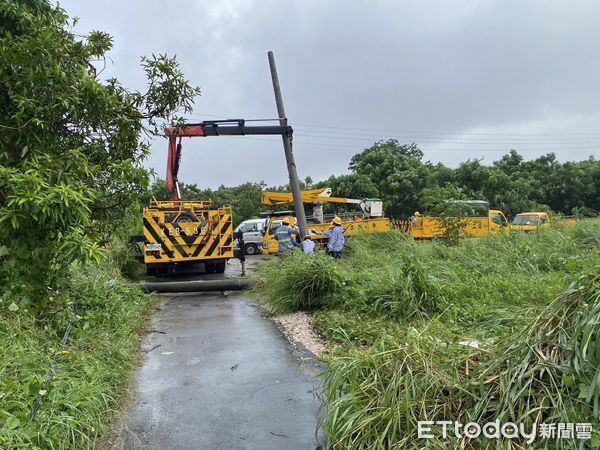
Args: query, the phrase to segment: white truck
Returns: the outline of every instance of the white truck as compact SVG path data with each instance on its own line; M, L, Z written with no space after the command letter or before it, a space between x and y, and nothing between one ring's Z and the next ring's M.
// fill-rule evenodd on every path
M235 228L234 233L243 232L243 236L245 252L246 255L254 255L260 252L260 248L262 244L263 232L266 221L264 217L263 219L251 219L243 221ZM239 250L239 243L237 239L235 241L235 246L234 250ZM233 235L237 237L237 234Z

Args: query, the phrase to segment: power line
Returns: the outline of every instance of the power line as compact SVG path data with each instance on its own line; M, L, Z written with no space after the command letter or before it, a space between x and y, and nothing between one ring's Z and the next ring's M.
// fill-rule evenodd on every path
M420 148L425 151L472 152L507 152L512 148L506 147L494 149L490 148L480 148L476 149L470 148L441 148L435 147L433 148ZM365 146L357 146L341 144L337 144L300 141L294 138L294 144L309 145L354 149L364 150ZM518 148L519 151L547 151L570 150L588 150L592 149L597 150L599 146L594 146L592 147L569 147L559 148L551 147L529 148ZM259 141L275 143L279 143L281 141L275 139L248 137L250 136L232 136L233 138Z
M600 133L581 132L575 133L473 133L453 131L412 130L384 129L377 129L350 127L326 126L322 125L299 123L292 123L292 125L301 126L307 126L313 128L321 128L347 130L372 131L379 132L392 133L427 134L449 135L472 136L578 136L585 135L589 136L600 137Z
M515 138L501 137L497 138L475 137L471 138L467 137L451 136L435 136L437 137L411 135L407 134L403 135L389 135L358 133L334 132L325 132L303 129L305 128L294 127L296 134L304 135L305 134L312 136L321 137L328 139L341 139L376 140L397 138L417 141L429 140L433 140L441 142L453 141L485 143L490 142L508 143L515 142L526 142L530 141L542 143L557 141L572 143L570 142L600 143L600 136L583 136L570 138L566 137L562 138L558 137L522 138Z
M515 146L546 145L550 146L555 145L567 145L575 147L582 144L593 145L597 145L600 149L600 140L527 140L523 141L517 140L484 140L454 139L450 140L430 138L409 137L407 138L395 136L373 138L363 137L358 138L337 136L336 137L321 135L307 135L302 131L297 131L294 136L307 139L332 140L338 141L367 142L371 142L386 141L392 139L405 142L412 142L420 144L438 144L461 145L502 145Z
M478 133L463 133L453 132L457 136L447 136L441 135L452 132L414 132L423 136L401 132L400 134L383 136L369 133L357 133L352 131L385 132L377 129L339 127L319 125L297 124L294 142L300 145L364 150L367 146L346 144L341 141L349 141L354 143L358 141L369 142L392 139L408 142L414 142L424 151L430 152L434 151L483 153L488 152L506 152L513 148L522 151L537 151L600 150L600 134L551 133L543 134L507 133L488 134ZM267 142L278 142L278 139L243 137L245 139ZM201 113L190 115L217 117L223 119L228 116ZM509 136L509 135L526 137L492 137L490 136ZM304 129L305 125L320 129ZM351 131L330 131L338 129ZM270 119L255 119L259 120L272 120Z
M320 129L359 131L364 131L382 133L394 133L399 135L406 134L413 135L424 134L447 135L470 136L560 136L578 136L600 138L600 132L592 132L588 131L565 133L531 133L515 132L493 133L476 133L456 131L422 130L382 129L334 126L328 125L291 122L291 125L295 127L309 127L312 129ZM223 118L226 119L232 117L222 115L203 113L194 113L190 116L211 117ZM326 132L330 134L336 132Z

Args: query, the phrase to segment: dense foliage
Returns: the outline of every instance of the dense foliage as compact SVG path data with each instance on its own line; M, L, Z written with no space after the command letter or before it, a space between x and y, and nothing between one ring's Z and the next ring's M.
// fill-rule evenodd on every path
M76 311L66 309L42 324L31 314L24 314L22 310L9 311L3 304L0 316L0 430L0 448L67 449L97 448L97 440L106 434L109 422L120 407L124 395L127 391L132 367L139 359L140 332L146 324L146 314L153 304L153 299L136 288L125 286L117 269L118 261L106 258L100 266L74 267L69 288L55 297L51 303L76 303ZM74 322L67 346L62 347L59 343L70 320ZM49 387L43 384L55 361L56 372ZM41 402L37 414L32 421L29 416L38 398Z
M440 242L416 243L395 232L353 237L341 261L329 258L319 265L319 278L315 277L312 265L298 257L274 262L261 270L265 281L257 290L271 311L310 310L318 329L335 347L327 357L328 367L324 375L323 401L327 404L328 415L324 425L330 447L342 449L437 448L529 448L523 440L506 441L441 438L440 429L435 430L439 439L425 441L417 437L417 420L451 420L482 423L493 421L524 423L529 430L533 424L566 422L599 423L600 393L597 386L600 303L600 281L597 268L600 263L600 222L588 219L573 227L544 229L533 235L511 234L464 240L459 246L447 246ZM534 441L534 448L577 448L580 440ZM303 302L298 286L311 287L316 280L336 280L317 284L319 296ZM594 445L600 444L600 436L596 430Z
M527 161L513 149L491 165L485 165L479 160L467 160L454 169L447 167L440 163L434 164L423 160L423 154L416 145L402 145L393 139L383 142L379 142L352 158L349 167L353 174L337 177L333 176L324 183L333 188L336 194L358 198L376 195L382 199L388 215L395 217L409 216L415 211L423 208L431 189L448 188L459 190L468 198L488 200L494 208L503 210L511 216L527 210L543 208L566 214L597 214L600 210L600 161L592 157L584 161L560 163L552 153Z
M100 81L93 63L102 62L112 46L112 38L104 32L91 32L87 37L78 37L72 31L73 25L64 10L45 1L3 0L0 4L0 182L0 283L5 293L22 305L42 310L51 294L64 283L68 265L77 260L97 260L101 257L103 244L115 237L115 231L127 234L123 221L147 185L148 173L140 164L148 151L148 144L143 139L144 133L155 133L162 121L179 121L174 115L179 110L190 111L193 97L200 92L188 84L174 59L163 56L143 58L142 63L148 82L146 92L128 91L115 79Z
M549 210L567 215L576 214L586 216L600 214L600 161L591 156L588 160L559 162L553 152L527 162L514 149L490 165L485 165L479 160L467 160L455 168L423 161L423 153L416 144L402 145L395 139L376 143L371 147L352 157L349 167L351 174L333 175L325 180L303 184L308 188L331 187L335 196L353 198L382 198L387 215L396 218L406 218L416 211L432 213L432 195L445 194L444 198L467 198L488 200L493 208L502 210L510 216L529 210ZM193 189L183 192L195 199L212 197L217 202L236 201L240 221L255 216L264 209L255 191L262 185L248 183L235 187L220 187L217 191L201 190L192 184ZM151 189L159 197L164 182L159 180ZM285 185L271 190L290 190ZM325 205L329 213L335 209L330 205ZM456 197L449 197L449 193L453 193Z
M105 56L112 46L112 38L104 32L92 32L86 36L77 36L65 11L46 0L0 0L0 448L93 448L121 400L139 350L139 335L153 299L136 288L126 286L119 270L125 260L125 241L139 212L139 198L146 193L149 175L140 163L148 152L146 139L161 129L163 122L184 123L175 116L180 111L189 111L198 89L187 84L174 59L161 55L141 59L147 82L144 92L128 90L115 79L103 81L99 79ZM73 325L67 347L59 344L69 322ZM53 381L46 386L46 377L55 371ZM37 416L29 416L40 399Z

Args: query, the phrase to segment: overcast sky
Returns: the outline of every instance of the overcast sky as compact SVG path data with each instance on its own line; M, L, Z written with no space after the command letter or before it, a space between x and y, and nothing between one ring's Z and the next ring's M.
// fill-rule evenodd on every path
M425 159L453 166L468 158L482 158L489 164L513 147L529 159L553 150L561 160L577 160L600 154L600 1L458 0L370 1L184 0L170 2L151 0L67 0L60 3L70 14L81 18L77 31L102 30L115 36L108 67L101 77L117 76L128 88L144 89L144 80L138 57L155 53L176 55L187 77L203 90L195 105L194 121L227 118L274 118L276 113L266 51L275 53L287 116L294 129L294 149L299 175L317 180L347 172L349 158L379 139L396 138L403 143L416 142L425 153ZM180 181L213 187L263 180L270 185L287 183L287 174L280 137L218 137L184 140ZM167 142L156 138L148 164L164 179Z

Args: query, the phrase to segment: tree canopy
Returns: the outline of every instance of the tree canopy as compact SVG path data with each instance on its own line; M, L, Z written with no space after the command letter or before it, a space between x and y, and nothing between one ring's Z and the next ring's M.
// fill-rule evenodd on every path
M395 140L379 141L351 158L349 165L350 174L333 175L326 179L315 183L311 179L303 184L303 188L331 187L335 196L361 199L377 197L383 200L386 214L394 218L408 217L418 210L427 213L435 213L436 195L441 201L450 198L489 200L491 206L502 210L510 216L532 209L549 210L565 214L600 214L600 161L591 156L584 161L570 161L561 163L552 152L527 161L513 149L492 164L486 165L480 160L469 159L453 168L423 160L423 153L415 143L404 145ZM243 220L255 216L264 209L259 202L260 193L257 189L265 184L248 183L235 187L221 186L217 191L203 190L194 185L193 190L188 192L189 185L185 185L182 194L185 199L188 194L194 199L211 198L215 204L236 204L237 220ZM164 182L159 180L151 189L159 198ZM266 190L290 191L289 186L280 186ZM328 205L329 213L338 207Z
M147 187L149 175L140 163L149 151L147 138L158 131L163 122L183 123L176 115L178 111L191 112L193 99L200 91L186 81L175 59L164 55L142 58L141 65L147 78L147 86L143 92L127 89L114 78L102 82L95 66L101 67L106 54L112 48L112 37L103 32L95 31L86 36L78 36L72 31L76 21L69 19L65 11L45 0L4 0L0 7L0 247L3 255L3 271L11 274L5 282L14 289L23 288L23 303L35 297L39 303L61 278L67 265L76 260L98 259L102 252L101 244L123 229L124 218Z

